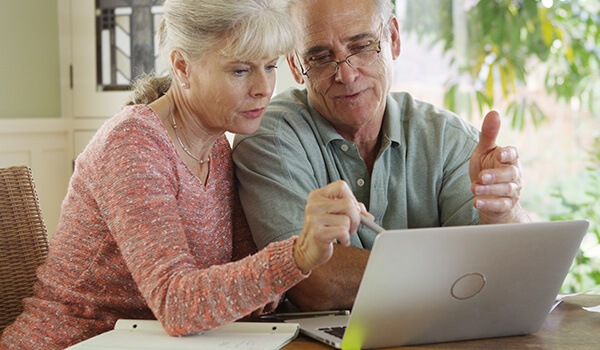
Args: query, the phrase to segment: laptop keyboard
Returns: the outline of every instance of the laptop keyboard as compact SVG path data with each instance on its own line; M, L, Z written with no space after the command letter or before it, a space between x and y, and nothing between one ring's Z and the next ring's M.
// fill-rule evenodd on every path
M343 336L346 329L346 326L342 326L340 327L335 327L319 328L319 330L331 335L332 335L341 339L343 339Z

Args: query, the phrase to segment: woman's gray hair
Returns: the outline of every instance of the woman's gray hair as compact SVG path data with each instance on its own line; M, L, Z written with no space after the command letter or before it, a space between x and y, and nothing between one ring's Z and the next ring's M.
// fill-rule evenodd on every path
M164 13L158 28L159 58L166 64L173 50L179 50L186 61L194 61L210 50L218 47L223 55L233 60L249 61L267 57L273 57L286 54L293 48L294 40L293 31L287 10L287 0L166 0L164 4ZM166 93L172 83L173 73L171 69L167 77L156 77L152 75L145 75L136 80L131 98L127 104L150 103Z

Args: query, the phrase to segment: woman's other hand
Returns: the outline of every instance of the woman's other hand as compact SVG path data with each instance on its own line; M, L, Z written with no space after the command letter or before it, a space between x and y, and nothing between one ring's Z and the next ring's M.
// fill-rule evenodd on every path
M280 299L275 300L277 301L272 301L260 307L248 315L241 319L239 320L242 321L248 321L256 319L262 315L270 313L274 311L277 307L279 305Z
M372 218L363 204L358 202L346 182L339 180L324 187L310 192L305 210L305 215L302 233L296 240L293 254L298 268L304 273L308 273L313 269L329 260L333 252L333 245L338 243L344 246L350 246L350 235L355 233L360 223L360 213Z

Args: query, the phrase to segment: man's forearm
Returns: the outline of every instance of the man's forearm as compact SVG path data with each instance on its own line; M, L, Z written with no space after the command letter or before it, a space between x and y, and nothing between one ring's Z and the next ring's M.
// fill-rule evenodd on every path
M288 298L297 306L305 311L347 309L351 309L355 299L366 265L370 251L354 247L348 247L336 246L332 258L325 264L313 270L310 277L301 282L287 293Z

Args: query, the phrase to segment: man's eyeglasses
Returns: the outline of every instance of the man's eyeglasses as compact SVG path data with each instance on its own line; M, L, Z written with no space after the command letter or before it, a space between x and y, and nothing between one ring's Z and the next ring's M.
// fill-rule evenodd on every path
M380 39L377 43L377 48L367 49L348 55L343 61L334 61L334 60L321 63L309 68L306 71L300 62L300 67L303 75L306 75L308 78L316 80L323 80L335 75L339 69L339 65L345 62L351 67L357 69L366 67L372 65L379 57L381 50L381 32L380 35Z

